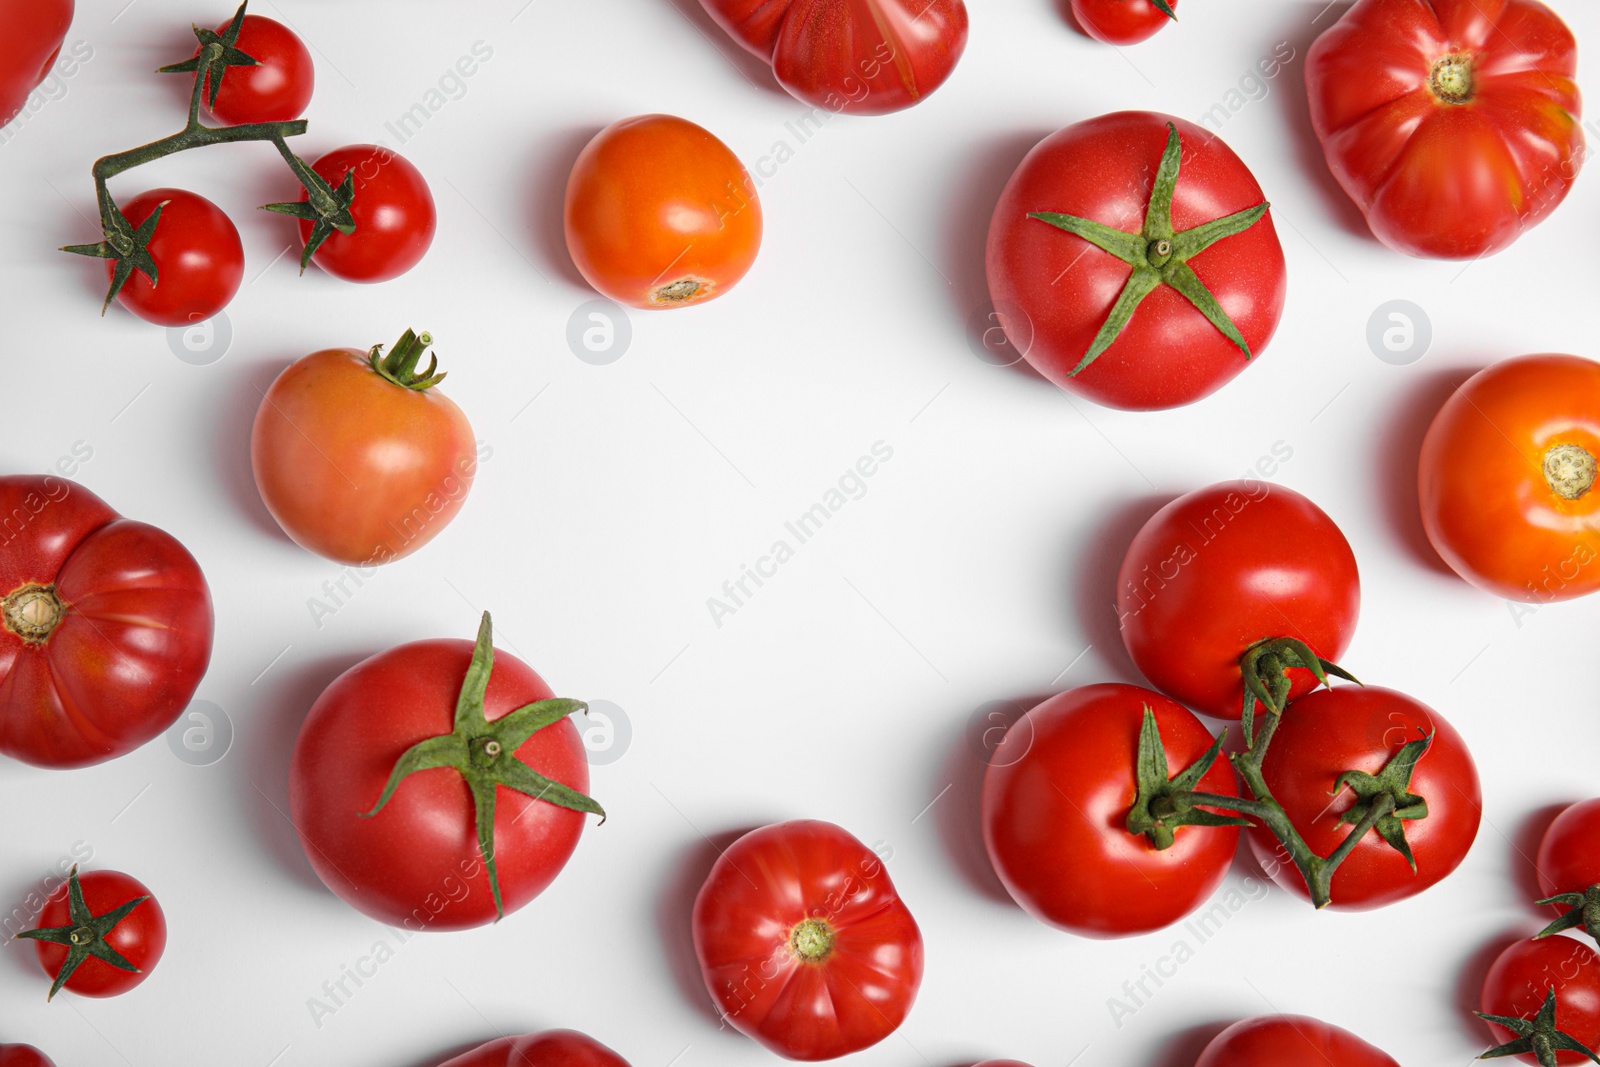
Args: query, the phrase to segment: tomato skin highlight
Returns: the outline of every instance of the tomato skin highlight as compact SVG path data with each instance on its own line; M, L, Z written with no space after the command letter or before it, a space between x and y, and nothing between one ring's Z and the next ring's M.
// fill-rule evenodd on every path
M436 206L426 181L415 166L398 154L378 145L360 144L335 149L319 158L311 167L336 190L347 174L354 174L355 197L349 209L357 227L351 235L333 231L314 253L311 260L329 274L348 281L370 283L392 280L416 266L430 248L437 226ZM297 220L303 244L314 229L311 220ZM309 199L302 187L299 200Z
M1305 73L1313 125L1332 173L1365 214L1374 235L1391 248L1415 256L1470 259L1500 251L1554 210L1566 196L1585 158L1580 96L1575 80L1577 42L1555 12L1537 0L1360 0L1310 46ZM1457 67L1437 67L1453 56L1461 62Z
M93 956L84 961L64 984L63 989L85 997L106 998L124 994L144 982L164 954L167 938L167 926L164 914L151 891L135 878L117 871L91 871L78 876L86 906L98 917L140 896L151 897L126 915L105 937L106 943L138 969L139 973L126 972ZM34 924L39 927L62 927L71 925L67 883L63 883L48 899ZM60 944L35 940L35 953L45 974L54 980L67 958L68 948Z
M234 224L219 207L207 199L181 189L161 188L146 192L119 206L135 229L161 204L166 203L147 248L159 274L156 285L141 271L135 268L116 297L118 303L141 319L167 327L190 325L211 318L231 301L242 283L244 264L242 244ZM110 281L116 264L107 259L105 269Z
M1399 1067L1398 1063L1385 1053L1347 1030L1311 1017L1290 1015L1272 1015L1243 1020L1230 1026L1210 1042L1194 1067Z
M309 104L314 88L314 68L311 55L299 37L285 25L265 16L246 14L235 47L257 61L256 65L228 67L224 74L214 104L205 104L210 94L210 81L208 77L201 102L217 120L227 125L291 120L299 117ZM215 29L220 35L230 26L230 19Z
M692 925L697 956L708 991L726 1021L779 1056L808 1061L836 1058L875 1045L900 1026L913 1004L923 972L923 945L919 930L876 853L840 827L815 820L798 820L764 827L743 835L716 861L694 903ZM797 928L815 920L832 934L820 959L805 959L795 949Z
M1582 893L1591 886L1600 883L1600 799L1590 799L1573 804L1559 813L1546 829L1541 839L1536 858L1536 870L1542 898L1547 898L1564 893ZM1555 911L1564 912L1567 908L1557 905Z
M22 111L30 93L47 78L57 59L74 14L74 0L0 0L0 128L8 124Z
M1171 772L1175 775L1201 758L1215 739L1195 715L1162 695L1134 686L1107 682L1060 693L1033 708L1009 730L1029 745L1021 758L989 764L982 784L981 816L985 846L997 875L1018 904L1040 921L1083 936L1109 938L1154 931L1177 922L1200 906L1218 887L1234 859L1239 827L1179 827L1173 847L1158 852L1145 837L1129 833L1124 823L1136 797L1136 754L1145 705L1154 710ZM1201 780L1199 791L1237 797L1237 785L1226 759L1220 759Z
M539 1033L493 1040L449 1060L439 1067L629 1067L627 1061L608 1047L582 1033L571 1030L547 1030Z
M1071 0L1072 12L1079 25L1087 35L1100 42L1119 46L1139 43L1150 38L1174 20L1148 0ZM1176 12L1179 0L1168 0L1168 5Z
M1536 1015L1552 987L1556 994L1556 1027L1592 1049L1600 1045L1600 958L1584 941L1558 935L1536 940L1519 940L1508 944L1486 972L1481 995L1482 1013L1530 1020ZM1499 1024L1486 1022L1497 1045L1514 1040L1514 1034ZM1591 1062L1579 1053L1564 1050L1556 1053L1556 1063L1563 1065ZM1536 1057L1526 1054L1515 1057L1517 1061L1538 1064Z
M593 137L574 163L565 192L564 229L567 247L580 273L600 293L625 306L649 310L664 310L714 300L738 283L753 265L759 250L763 228L761 205L752 180L734 153L708 131L684 119L666 115L645 115L616 122Z

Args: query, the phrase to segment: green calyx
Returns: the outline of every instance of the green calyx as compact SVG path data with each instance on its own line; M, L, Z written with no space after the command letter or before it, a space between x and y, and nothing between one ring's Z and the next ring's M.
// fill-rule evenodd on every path
M1148 0L1149 3L1160 11L1173 21L1177 20L1176 13L1166 0Z
M60 251L115 261L113 273L101 311L102 316L136 269L148 278L153 289L158 285L158 269L148 250L148 245L168 200L163 202L135 229L113 202L110 206L112 224L105 226L105 238L97 243L64 246Z
M1303 641L1295 638L1279 637L1264 639L1249 647L1240 660L1244 691L1242 714L1242 726L1247 744L1253 741L1255 713L1258 704L1274 715L1280 715L1285 708L1292 685L1288 670L1302 668L1311 672L1319 685L1331 687L1330 675L1358 684L1359 680L1333 662L1321 658Z
M200 51L190 59L158 68L158 73L204 73L209 89L206 102L208 107L214 106L226 70L231 67L246 67L258 65L256 59L236 47L246 12L246 4L242 4L222 34L195 24L192 29L200 44Z
M498 788L502 787L575 811L606 816L603 808L590 797L542 775L515 756L516 750L538 731L587 708L581 701L554 698L525 705L492 722L486 720L483 703L493 666L492 626L489 612L483 613L473 653L458 695L452 731L414 744L397 760L375 806L360 817L377 817L406 778L419 771L447 767L459 773L469 786L474 805L479 851L485 863L498 917L505 915L496 864L494 826Z
M417 372L417 364L433 342L431 335L425 332L419 335L408 328L385 357L382 353L383 345L374 345L369 351L369 364L375 372L393 384L421 393L436 385L446 377L446 372L437 372L437 355L429 354L430 362L425 371Z
M1543 938L1565 930L1580 927L1592 938L1600 943L1600 884L1589 886L1585 891L1562 893L1536 902L1541 905L1561 905L1569 909L1537 934L1535 939Z
M1219 241L1248 230L1266 214L1270 205L1264 202L1246 210L1201 225L1180 233L1173 231L1172 204L1180 169L1181 149L1176 125L1168 122L1169 135L1154 180L1142 232L1129 233L1092 220L1059 213L1032 212L1027 215L1078 236L1132 266L1132 273L1095 338L1069 377L1082 372L1115 342L1132 318L1141 301L1164 284L1178 291L1249 359L1253 356L1245 339L1221 305L1187 262Z
M1135 801L1126 818L1128 832L1145 836L1158 851L1170 848L1175 841L1175 829L1182 826L1249 826L1249 819L1222 815L1195 806L1192 795L1221 754L1223 737L1219 736L1203 756L1179 775L1169 778L1169 767L1153 708L1145 704L1138 748L1136 771L1137 789Z
M1535 1018L1530 1019L1475 1013L1480 1019L1503 1027L1515 1035L1513 1040L1482 1053L1478 1058L1485 1059L1524 1055L1532 1055L1542 1067L1557 1067L1557 1051L1571 1051L1584 1056L1600 1065L1600 1055L1569 1034L1556 1027L1556 992L1552 985Z
M356 226L350 207L354 200L354 171L347 171L337 188L331 186L312 168L296 157L290 156L288 162L307 191L307 200L274 203L262 206L264 210L309 221L313 224L302 251L300 262L300 274L304 273L316 251L335 231L347 235L354 233Z
M67 958L57 974L47 997L50 1001L63 987L79 967L92 957L127 972L139 973L140 969L132 964L107 943L106 937L127 915L150 898L142 895L101 916L93 916L86 904L75 864L69 873L68 897L70 924L62 927L36 929L19 933L14 937L58 944L67 948Z
M1347 771L1337 779L1333 793L1349 788L1358 798L1356 803L1340 817L1340 825L1358 825L1368 819L1381 797L1388 798L1372 828L1387 843L1404 857L1414 873L1417 865L1405 836L1404 821L1425 819L1429 813L1425 799L1409 791L1410 781L1418 762L1430 747L1434 734L1404 744L1377 775L1359 771Z

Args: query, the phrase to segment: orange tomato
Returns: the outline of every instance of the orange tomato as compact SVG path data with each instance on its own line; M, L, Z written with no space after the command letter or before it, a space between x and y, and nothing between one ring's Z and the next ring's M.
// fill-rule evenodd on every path
M415 365L432 338L407 332L385 358L379 345L369 352L348 348L320 350L295 362L276 379L264 397L253 426L251 450L253 472L260 495L275 520L296 543L317 554L348 564L381 564L407 556L435 537L459 512L471 486L478 462L474 437L464 413L434 387L442 376L432 363L419 373Z
M665 309L700 303L720 296L746 274L756 258L762 234L762 213L752 180L734 153L712 134L695 124L669 115L646 115L617 122L598 133L576 160L566 190L564 220L567 247L579 271L596 290L621 304L644 309Z
M1595 491L1596 461L1600 454L1600 363L1574 356L1545 354L1510 359L1481 370L1458 389L1435 417L1424 440L1419 467L1420 504L1427 536L1445 561L1467 581L1503 598L1552 603L1600 590L1600 492Z

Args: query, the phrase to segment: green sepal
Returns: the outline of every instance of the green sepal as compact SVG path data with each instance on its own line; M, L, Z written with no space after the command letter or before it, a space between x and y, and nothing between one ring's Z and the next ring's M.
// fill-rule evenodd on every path
M68 899L70 926L34 929L16 934L15 938L54 943L67 948L67 958L57 973L46 1000L52 1000L81 965L92 957L127 972L140 973L139 969L106 943L105 938L127 915L150 898L146 896L137 897L100 916L94 916L86 904L78 875L78 868L75 864L69 872Z
M200 44L200 52L189 59L158 68L158 73L200 73L203 59L209 46L214 46L211 59L204 63L204 76L207 80L207 107L214 106L226 70L231 67L252 67L258 65L257 60L236 47L247 5L247 0L237 10L229 24L222 33L196 25L191 26Z
M1417 764L1426 753L1435 735L1431 734L1403 745L1377 775L1355 770L1343 772L1335 782L1334 795L1348 786L1359 800L1338 819L1341 825L1356 825L1366 818L1378 796L1390 796L1393 801L1392 810L1378 818L1373 828L1383 840L1403 856L1414 873L1416 863L1405 834L1404 822L1424 819L1429 815L1425 798L1409 792L1410 781Z
M1557 1067L1556 1051L1573 1051L1600 1065L1600 1055L1556 1026L1556 992L1552 985L1537 1015L1532 1020L1484 1013L1474 1013L1482 1020L1499 1025L1516 1035L1513 1040L1482 1053L1478 1058L1485 1059L1531 1054L1542 1067Z
M1169 5L1168 0L1149 0L1150 4L1174 21L1178 20L1174 9Z
M134 229L116 204L112 205L112 226L100 243L63 246L59 251L116 261L111 280L101 310L102 316L136 269L148 277L153 288L159 284L158 268L148 251L148 244L168 201L162 201L138 228Z
M1287 673L1291 669L1304 669L1310 671L1320 686L1331 687L1330 675L1360 685L1359 680L1334 662L1321 658L1303 641L1296 638L1278 637L1261 640L1249 647L1239 660L1244 690L1241 719L1247 745L1254 745L1254 713L1258 704L1274 715L1281 714L1285 708L1292 685Z
M310 264L313 255L335 231L347 235L355 233L356 223L349 209L354 199L354 170L348 171L338 187L334 187L296 156L290 154L289 159L292 169L307 191L307 200L264 204L261 209L313 222L312 232L307 236L300 259L300 271L302 275Z
M446 377L447 372L437 372L437 355L430 354L430 363L425 370L417 373L416 366L433 341L431 334L425 332L420 335L408 328L384 357L382 345L375 345L369 350L368 361L374 372L393 384L416 391L422 392L436 385Z
M1568 907L1568 911L1548 925L1535 936L1535 940L1569 929L1581 927L1593 939L1600 943L1600 884L1588 886L1585 891L1562 893L1537 901L1538 905L1558 905Z
M1204 755L1175 777L1169 777L1169 765L1153 709L1145 704L1136 757L1136 796L1124 823L1130 833L1145 836L1156 850L1168 849L1175 843L1175 829L1184 826L1250 826L1250 820L1241 817L1225 815L1192 805L1188 798L1219 758L1225 735L1219 735Z

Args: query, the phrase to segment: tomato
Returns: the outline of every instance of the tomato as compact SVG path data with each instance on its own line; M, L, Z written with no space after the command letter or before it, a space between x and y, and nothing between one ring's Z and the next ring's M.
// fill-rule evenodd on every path
M705 985L726 1021L776 1054L799 1060L833 1059L874 1045L898 1028L912 1007L924 969L921 933L876 853L840 827L813 819L769 825L745 834L721 854L695 899L691 928Z
M1419 497L1426 535L1443 559L1465 580L1499 597L1536 603L1566 600L1600 590L1600 492L1593 492L1600 449L1600 363L1570 355L1532 355L1502 361L1477 373L1455 391L1436 415L1423 442L1419 464Z
M333 150L319 158L311 168L337 191L348 176L353 182L353 198L347 206L355 229L348 234L333 230L319 241L313 241L315 224L309 219L299 219L300 237L310 251L310 259L328 273L345 280L364 283L391 280L414 268L430 247L436 230L436 209L429 187L419 171L403 157L379 145L359 144ZM310 198L302 189L301 203Z
M38 767L86 767L132 751L169 727L188 704L206 670L212 649L213 617L208 587L196 561L174 538L153 526L123 518L83 486L56 476L0 476L0 516L6 516L0 536L0 624L0 752Z
M628 1062L608 1047L581 1033L570 1030L550 1030L534 1034L495 1039L451 1059L440 1067L629 1067Z
M1548 897L1569 893L1582 894L1592 886L1600 884L1600 799L1590 799L1573 804L1559 813L1546 829L1540 841L1536 861L1537 875L1542 895Z
M647 115L616 122L596 135L581 152L571 171L565 195L564 224L567 246L577 268L596 290L621 304L644 309L667 309L705 302L721 295L742 279L757 258L763 227L760 202L748 173L733 152L712 134L691 122L668 115Z
M968 14L963 0L700 0L710 16L742 46L772 66L778 82L798 99L831 112L871 115L893 112L915 105L942 85L962 56L968 37Z
M579 732L566 717L584 705L554 698L542 679L518 659L492 649L490 619L485 612L476 643L446 639L413 642L370 657L342 674L318 698L300 729L290 766L291 818L313 869L334 894L373 919L412 930L448 930L479 926L521 908L545 889L570 859L584 825L583 812L604 813L588 796L588 759Z
M0 0L0 128L9 123L23 108L30 93L48 76L58 57L74 13L74 0Z
M982 785L981 817L985 846L996 873L1016 902L1040 921L1089 937L1114 937L1147 932L1173 924L1195 909L1216 890L1233 861L1239 834L1238 827L1178 827L1174 846L1158 851L1145 837L1129 833L1124 824L1136 794L1136 756L1145 706L1154 711L1170 769L1175 773L1190 767L1206 753L1214 738L1195 715L1167 698L1129 684L1096 684L1058 694L1033 708L1007 732L1028 744L1021 757L989 763ZM1200 779L1200 791L1236 797L1238 788L1225 760L1220 760Z
M55 1067L55 1063L34 1046L19 1044L0 1044L0 1067Z
M1270 644L1245 657L1258 642L1286 638L1301 642L1317 657L1331 661L1343 656L1353 636L1361 601L1357 564L1347 540L1331 518L1306 497L1278 485L1247 479L1216 484L1179 497L1158 511L1133 538L1118 574L1117 610L1123 640L1133 662L1158 689L1195 710L1222 718L1241 718L1246 662L1268 690L1288 679L1287 700L1302 696L1318 683L1312 671L1301 666L1281 667L1283 661L1301 662L1293 656L1273 655Z
M1402 819L1404 834L1415 860L1415 868L1375 830L1367 834L1338 868L1331 885L1332 908L1364 911L1419 894L1455 870L1475 840L1481 816L1481 792L1476 767L1462 737L1442 716L1407 695L1377 687L1344 686L1315 692L1292 703L1285 712L1262 767L1265 782L1300 835L1317 855L1329 856L1352 829L1341 821L1356 805L1356 794L1338 780L1350 770L1377 776L1403 746L1433 734L1432 741L1411 774L1408 791L1426 803L1426 817ZM1280 886L1308 897L1303 880L1268 829L1258 826L1249 833L1252 846L1263 866Z
M320 350L292 363L269 387L256 414L251 439L251 458L256 485L269 512L296 544L326 557L349 564L382 564L410 555L438 535L463 507L479 463L472 429L461 409L436 389L435 361L419 372L415 365L433 339L407 331L385 357L379 346L368 352L347 348Z
M1506 947L1491 965L1485 977L1481 996L1482 1014L1509 1020L1535 1021L1553 992L1554 1028L1592 1050L1600 1045L1600 957L1587 945L1570 937L1556 936L1538 940L1517 940ZM1515 1041L1520 1035L1498 1022L1487 1022L1495 1041L1501 1045ZM1576 1064L1590 1062L1590 1058L1579 1052L1563 1050L1554 1052L1553 1064ZM1542 1062L1528 1050L1516 1058L1529 1063Z
M74 866L67 881L48 898L38 917L39 928L16 935L34 940L37 957L45 973L53 979L49 999L63 988L84 996L101 998L122 995L142 983L159 961L166 945L167 929L163 911L148 889L133 877L116 871L93 871L80 876Z
M221 122L232 125L291 120L300 116L310 102L314 85L314 69L311 55L299 37L285 25L265 16L246 14L243 19L234 47L256 61L255 65L228 66L221 79L215 100L208 109ZM202 100L210 100L211 85L208 77ZM216 28L219 34L226 33L232 20Z
M1008 339L1031 365L1059 387L1112 407L1143 410L1175 407L1207 396L1238 374L1269 343L1282 314L1286 290L1286 262L1261 190L1248 169L1219 138L1193 123L1149 112L1119 112L1071 125L1038 143L1010 178L993 213L986 246L989 292ZM1170 195L1170 214L1159 206Z
M1179 0L1072 0L1071 5L1074 16L1086 34L1099 41L1115 45L1129 45L1144 41L1176 19L1175 8Z
M1311 1017L1290 1015L1269 1015L1236 1022L1210 1041L1194 1067L1400 1067L1394 1059L1345 1029Z
M1360 0L1314 42L1307 57L1306 76L1313 125L1335 178L1363 211L1374 234L1389 247L1418 257L1473 258L1500 251L1564 200L1583 161L1584 149L1574 36L1556 14L1537 0Z
M137 229L159 208L161 212L146 249L158 272L155 283L140 269L132 269L115 297L122 306L144 320L162 326L184 326L209 319L228 304L241 286L244 267L243 249L236 227L220 208L201 196L180 189L160 188L143 193L119 207L129 222ZM106 261L107 278L111 281L126 261Z

